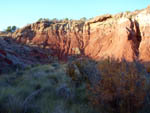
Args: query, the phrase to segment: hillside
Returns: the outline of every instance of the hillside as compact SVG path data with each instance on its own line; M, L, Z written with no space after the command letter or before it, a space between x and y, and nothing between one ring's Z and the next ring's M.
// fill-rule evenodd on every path
M12 33L0 33L0 113L150 113L150 65L150 5L145 9L139 10L112 15L108 14L98 16L86 21L82 19L80 20L47 20L43 19L19 29Z

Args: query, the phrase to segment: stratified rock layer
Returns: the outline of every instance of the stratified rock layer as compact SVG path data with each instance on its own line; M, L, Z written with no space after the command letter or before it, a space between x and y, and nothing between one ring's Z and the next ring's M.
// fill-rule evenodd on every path
M80 20L81 21L63 21L59 22L47 21L42 21L34 23L16 31L12 36L18 41L30 45L37 45L40 47L49 49L53 50L53 54L57 55L60 59L66 59L70 55L84 55L96 60L104 59L109 57L120 60L124 59L128 61L138 60L145 61L150 61L150 11L149 7L145 9L133 12L127 12L115 15L110 15L108 14L97 17L85 22Z

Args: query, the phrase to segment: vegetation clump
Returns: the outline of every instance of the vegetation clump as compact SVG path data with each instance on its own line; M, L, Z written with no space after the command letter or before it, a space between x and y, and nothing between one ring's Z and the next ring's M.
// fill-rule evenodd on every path
M98 64L98 69L100 70L101 74L101 79L98 84L94 87L91 87L89 84L89 89L90 89L92 93L91 100L94 105L97 106L105 111L109 112L110 113L139 113L139 110L142 109L143 106L145 106L145 100L147 97L149 90L149 83L146 82L148 78L146 78L146 75L145 68L138 63L137 62L129 63L125 61L121 62L112 60L103 60L105 61L100 61Z
M8 33L11 32L15 32L17 28L16 26L8 26L5 31Z

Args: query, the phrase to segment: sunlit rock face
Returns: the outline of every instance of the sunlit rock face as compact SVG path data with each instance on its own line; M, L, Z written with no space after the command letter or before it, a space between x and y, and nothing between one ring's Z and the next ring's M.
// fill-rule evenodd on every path
M112 57L119 60L124 59L131 61L136 58L137 51L136 47L137 43L135 27L135 23L130 20L127 18L121 18L117 19L111 18L109 20L95 23L89 25L90 27L90 38L87 45L85 49L85 54L95 59L101 59L109 57Z
M54 50L54 54L58 56L60 58L65 58L69 55L82 53L80 51L82 51L83 47L83 43L82 39L83 35L83 28L84 22L77 21L63 22L56 22L56 23L48 21L41 21L43 22L38 22L30 25L24 28L17 30L13 35L14 38L18 40L17 41L28 44L33 45L38 45L39 47L48 48ZM78 51L76 51L77 49Z
M90 20L86 21L79 20L63 21L56 21L58 22L50 21L42 21L34 23L16 31L12 36L15 39L19 42L44 48L48 49L53 50L53 54L58 56L61 59L67 59L68 56L73 55L82 55L87 56L95 60L98 60L108 58L108 57L120 60L124 59L128 61L138 60L143 61L150 61L150 7L142 10L138 10L133 12L127 12L114 15L106 14L107 15L98 16Z
M150 61L150 7L149 7L145 10L144 10L136 16L136 19L139 25L139 28L141 36L141 42L139 48L139 54L140 52L139 56L139 59L145 62L148 61Z

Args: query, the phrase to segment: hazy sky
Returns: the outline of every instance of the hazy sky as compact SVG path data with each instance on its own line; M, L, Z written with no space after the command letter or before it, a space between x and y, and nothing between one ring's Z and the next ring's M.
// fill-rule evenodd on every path
M62 19L67 17L70 18L74 19L78 19L82 17L86 17L89 18L103 14L108 13L112 14L125 11L133 11L137 9L140 9L145 8L150 4L150 0L0 0L0 31L5 29L7 26L12 25L10 26L15 25L19 27L21 27L27 24L32 23L36 21L40 18L51 18L49 19L55 18Z

